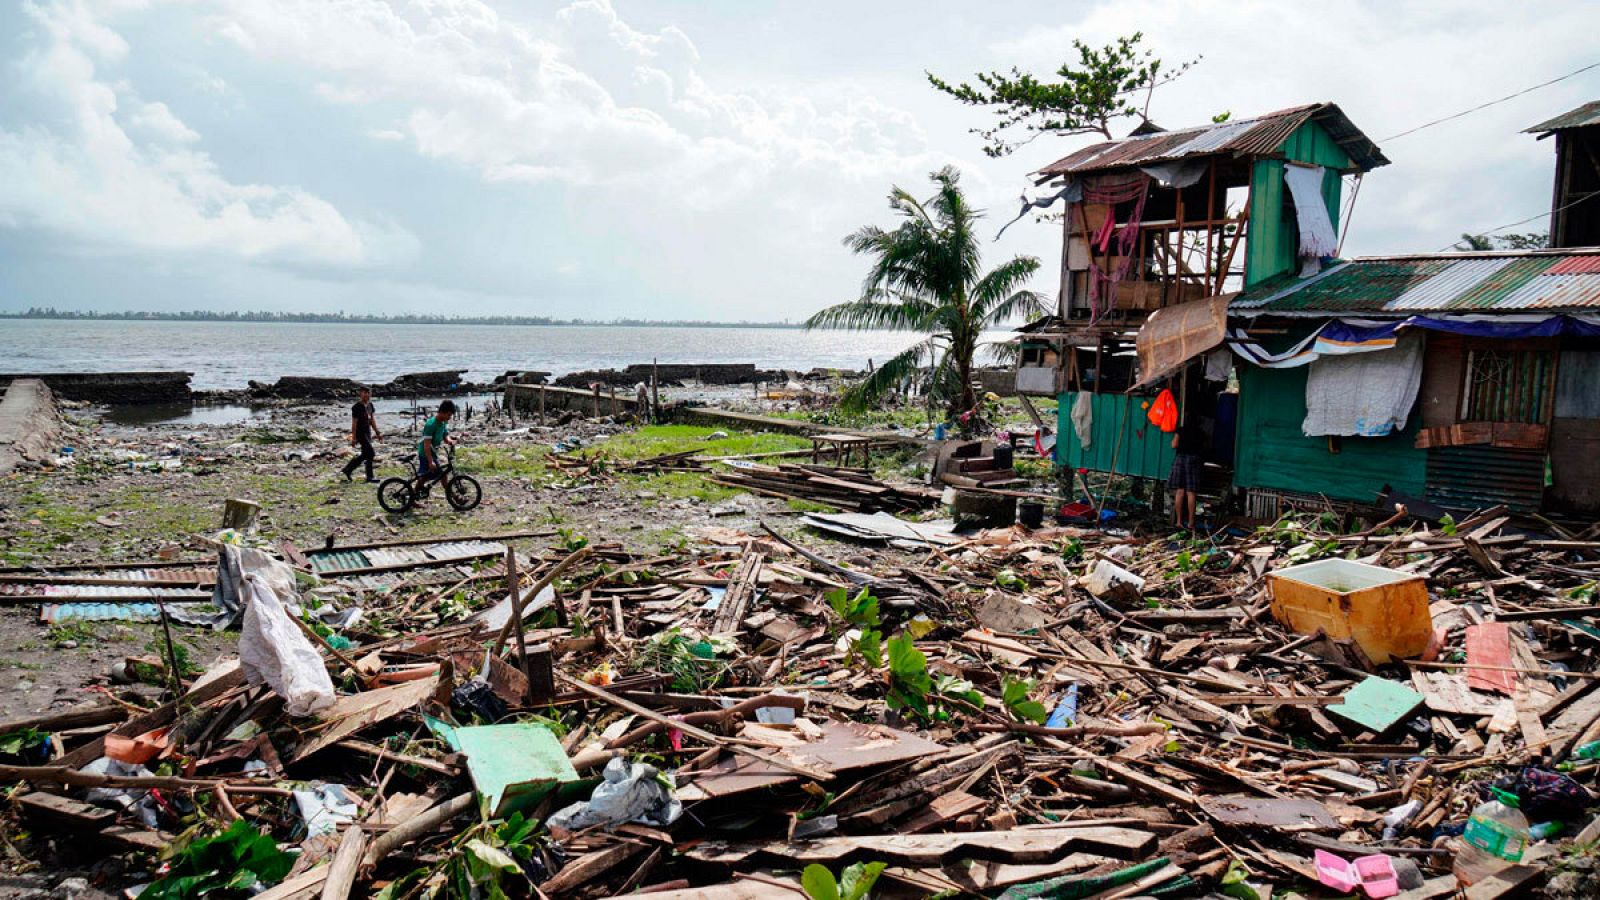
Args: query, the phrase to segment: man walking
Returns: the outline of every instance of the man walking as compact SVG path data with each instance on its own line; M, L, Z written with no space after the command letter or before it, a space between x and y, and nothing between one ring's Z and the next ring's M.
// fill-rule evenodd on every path
M375 455L372 440L381 440L375 417L375 411L371 401L371 389L364 386L359 390L359 399L352 406L351 444L360 447L360 453L349 461L343 469L345 480L350 482L356 468L364 464L367 483L377 482L374 476L374 465Z

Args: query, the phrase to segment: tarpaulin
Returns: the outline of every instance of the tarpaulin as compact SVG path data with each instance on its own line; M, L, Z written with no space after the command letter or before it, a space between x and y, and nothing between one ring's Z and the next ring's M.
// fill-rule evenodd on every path
M1404 428L1420 387L1423 365L1421 333L1403 335L1394 348L1383 352L1323 357L1311 364L1306 387L1307 413L1302 431L1308 436L1349 436L1380 437Z
M1270 368L1289 368L1307 364L1323 356L1345 355L1389 350L1395 347L1400 335L1410 329L1424 329L1485 338L1506 339L1562 336L1600 337L1600 315L1526 314L1474 314L1444 317L1411 316L1401 320L1332 319L1291 347L1275 353L1268 351L1248 335L1246 327L1234 325L1228 328L1227 345L1242 358L1259 366Z
M1227 306L1236 293L1229 293L1158 309L1147 318L1136 337L1136 345L1140 366L1139 386L1151 383L1172 373L1189 360L1222 344L1227 334Z

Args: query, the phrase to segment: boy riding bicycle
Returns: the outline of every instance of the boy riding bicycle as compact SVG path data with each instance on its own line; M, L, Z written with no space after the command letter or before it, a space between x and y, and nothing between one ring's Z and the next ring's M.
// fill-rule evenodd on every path
M419 459L417 485L420 490L425 489L428 483L438 478L440 466L438 460L438 451L446 445L454 445L455 441L449 434L448 423L457 409L453 401L446 399L440 405L435 415L429 418L423 426L418 444Z

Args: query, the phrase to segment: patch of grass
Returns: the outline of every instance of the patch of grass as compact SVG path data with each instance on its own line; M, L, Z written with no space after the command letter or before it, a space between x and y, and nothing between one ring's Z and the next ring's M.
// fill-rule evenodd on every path
M799 513L833 513L837 511L835 507L823 503L797 498L791 498L786 501L786 506L792 511Z
M77 622L67 622L51 626L47 633L46 638L49 643L58 645L66 641L77 641L81 646L98 642L101 638L92 623L79 621Z
M595 446L620 459L641 459L699 449L707 456L729 456L803 449L810 449L809 439L796 435L768 432L724 431L726 437L711 440L710 435L722 429L688 425L649 425L636 430L615 435Z
M741 491L735 488L711 482L703 473L690 471L675 471L628 479L636 482L640 489L653 492L661 499L668 500L693 498L705 503L721 503L740 495Z
M464 446L458 449L458 461L461 471L471 474L507 476L542 476L547 473L544 461L547 451L541 444L517 447L494 447Z

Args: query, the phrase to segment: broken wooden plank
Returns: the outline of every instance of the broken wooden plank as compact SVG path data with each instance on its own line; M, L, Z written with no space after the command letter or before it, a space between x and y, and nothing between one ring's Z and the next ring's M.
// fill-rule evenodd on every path
M1155 835L1136 829L1104 826L1076 827L1056 827L926 835L885 835L823 838L805 842L737 843L708 841L685 851L684 855L697 861L725 865L740 865L758 858L770 858L793 864L823 863L829 866L860 858L913 866L935 865L950 859L965 858L1024 863L1048 862L1072 851L1097 853L1122 859L1140 859L1156 847Z
M1239 827L1258 827L1287 832L1302 831L1338 831L1339 823L1322 803L1308 798L1265 798L1246 795L1205 796L1200 799L1200 808L1221 824Z
M1510 696L1516 692L1516 673L1508 671L1512 666L1509 627L1502 622L1490 622L1469 626L1466 630L1465 642L1467 661L1466 677L1468 685L1475 689L1493 691Z
M758 587L764 554L753 550L747 550L729 581L727 588L717 607L711 630L712 635L734 634L738 631Z

